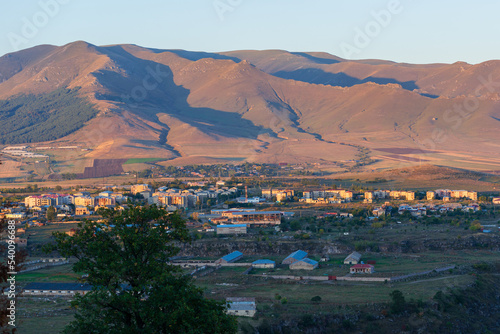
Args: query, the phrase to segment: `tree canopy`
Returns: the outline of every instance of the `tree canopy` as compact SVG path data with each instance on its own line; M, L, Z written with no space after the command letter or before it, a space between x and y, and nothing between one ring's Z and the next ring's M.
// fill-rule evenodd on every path
M0 139L0 144L14 144L30 142L40 142L54 140L68 135L79 129L88 121L97 115L98 110L85 99L79 96L79 88L72 89L60 88L50 93L35 95L31 94L14 96L6 100L0 100L0 127L4 130Z
M179 268L168 263L169 259L179 252L178 243L190 241L188 231L182 218L177 213L171 214L156 206L128 208L122 212L108 209L98 211L104 219L98 222L88 220L80 224L76 234L72 237L62 233L54 233L55 243L51 249L56 249L64 256L78 258L72 269L76 272L84 272L88 274L87 283L92 284L92 291L83 296L77 296L73 302L76 309L75 320L66 328L65 333L236 333L237 325L235 318L225 314L226 305L222 302L204 298L203 291L194 285L190 278L182 274Z

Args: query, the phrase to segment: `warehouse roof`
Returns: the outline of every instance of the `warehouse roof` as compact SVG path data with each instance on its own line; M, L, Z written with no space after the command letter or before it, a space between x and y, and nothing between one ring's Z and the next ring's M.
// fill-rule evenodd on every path
M313 265L319 264L318 263L318 262L314 260L307 258L305 258L301 260L300 261Z
M228 262L230 262L243 255L244 254L238 251L235 251L231 253L222 257L222 259Z
M308 253L304 251L300 250L297 250L285 258L285 260L291 258L295 259L300 260L307 257Z
M240 227L245 227L248 225L244 224L230 224L226 225L217 225L217 228L223 228Z
M267 215L274 214L274 215L278 214L282 214L282 212L280 211L256 211L252 212L230 212L234 215Z
M260 259L255 261L254 260L253 264L275 264L275 261L270 260L266 259Z

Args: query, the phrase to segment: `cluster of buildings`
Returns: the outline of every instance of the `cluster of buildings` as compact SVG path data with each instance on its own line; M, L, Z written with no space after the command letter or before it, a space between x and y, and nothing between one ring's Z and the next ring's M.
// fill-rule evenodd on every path
M301 250L297 250L286 257L281 263L285 265L289 265L289 269L294 270L312 270L318 267L318 262L314 260L308 258L308 253Z
M374 191L369 191L364 193L364 202L367 203L371 203L376 199L403 199L408 201L415 200L415 192L409 191L399 191L381 190L378 190Z
M303 192L303 197L298 201L302 202L316 204L341 203L347 202L351 202L353 198L353 193L350 191L342 189L332 189L330 190L319 190L309 191Z
M48 156L43 154L40 154L28 151L28 147L26 146L19 146L13 147L15 146L11 146L9 147L5 147L2 151L2 153L14 156L17 156L27 158L48 158Z
M426 196L427 200L431 200L440 199L444 201L448 201L451 199L464 199L477 200L477 192L464 190L459 190L440 189L433 191L427 191ZM368 191L364 193L364 203L371 203L375 200L380 199L401 199L409 201L415 200L415 192L411 191L401 191L379 190L374 191Z
M452 199L468 199L472 200L477 201L477 192L464 190L457 190L441 189L437 189L439 190L432 191L428 191L426 195L427 199L428 200L441 199L445 201Z
M276 202L282 202L293 197L294 195L294 190L286 189L275 189L270 188L266 189L262 189L262 197L266 199L271 199L275 197L276 198Z
M55 208L57 212L71 212L70 204L74 205L75 209L75 215L87 215L101 207L114 207L118 204L124 203L129 199L120 192L104 191L95 196L91 196L89 192L80 192L73 194L64 194L50 193L46 194L29 196L25 198L25 207L36 212L43 213L51 206Z
M370 260L369 263L365 264L361 260L362 255L358 252L354 252L350 254L344 259L344 264L349 265L351 265L350 270L350 274L371 274L375 272L374 265L370 264Z
M411 213L411 215L415 217L424 216L428 214L428 212L431 214L436 214L449 212L457 210L461 210L465 212L469 212L471 211L475 212L480 211L480 206L476 203L464 206L459 203L446 203L441 205L427 204L428 205L421 204L411 205L403 204L399 206L398 211L399 214L402 214L407 211Z
M147 199L149 204L154 204L166 207L173 207L174 210L180 208L194 208L197 203L205 203L207 200L212 199L216 200L223 196L230 198L236 197L238 193L238 189L235 187L224 187L213 186L206 189L197 189L191 188L182 190L174 188L160 187L154 192L149 188L144 187L150 185L135 185L140 187L134 188L132 192L137 191L135 194L140 194Z

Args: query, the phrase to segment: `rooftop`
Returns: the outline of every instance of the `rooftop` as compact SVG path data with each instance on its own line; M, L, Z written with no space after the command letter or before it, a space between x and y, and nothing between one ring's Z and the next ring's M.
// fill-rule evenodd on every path
M357 264L350 267L353 268L358 268L362 269L367 268L374 268L374 266L369 264Z
M230 224L226 225L217 225L217 228L223 228L240 227L245 227L248 225L244 224Z
M231 253L222 257L222 259L229 262L232 261L237 258L243 255L244 254L238 251L235 251Z
M270 260L266 259L260 259L255 261L254 260L253 264L275 264L275 261Z
M305 258L301 260L296 262L296 263L301 261L309 264L314 265L318 264L318 262L314 260L307 258Z
M293 258L299 260L300 260L307 257L308 253L304 251L300 250L298 250L292 253L288 256L284 259Z
M351 254L347 256L347 258L352 257L352 258L356 258L358 260L360 259L362 255L360 253L356 252L352 252Z
M282 212L280 211L255 211L253 212L231 212L235 215L239 215L237 214L244 215L255 215L272 214L282 214Z

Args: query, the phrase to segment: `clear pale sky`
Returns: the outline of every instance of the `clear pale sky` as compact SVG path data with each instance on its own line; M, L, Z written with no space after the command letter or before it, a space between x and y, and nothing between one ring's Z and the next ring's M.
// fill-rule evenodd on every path
M282 49L292 51L324 51L341 57L353 59L376 58L401 62L422 63L464 61L474 63L500 58L499 34L500 30L500 1L490 0L467 1L463 0L316 0L312 1L298 0L147 0L135 1L121 0L23 0L19 1L3 1L0 13L0 55L41 44L63 45L76 40L83 40L96 45L131 43L147 47L166 49L183 49L197 51L224 51L246 49ZM390 14L383 15L377 20L372 12Z

